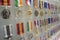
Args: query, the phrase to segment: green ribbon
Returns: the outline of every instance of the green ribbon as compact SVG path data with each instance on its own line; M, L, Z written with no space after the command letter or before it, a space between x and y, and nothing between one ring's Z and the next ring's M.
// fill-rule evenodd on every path
M27 30L29 33L29 22L27 22Z
M18 7L18 0L15 0L15 6Z

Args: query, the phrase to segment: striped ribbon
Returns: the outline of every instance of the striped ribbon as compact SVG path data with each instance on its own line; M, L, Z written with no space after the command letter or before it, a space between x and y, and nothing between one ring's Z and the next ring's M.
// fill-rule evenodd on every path
M17 33L18 35L22 35L24 32L24 27L23 23L19 23L21 24L17 23L16 25L17 29Z
M50 4L48 2L48 9L50 9Z
M26 0L26 5L30 6L32 1L33 0Z
M10 6L10 0L0 0L0 5L9 6Z
M27 31L29 32L30 31L31 33L32 29L32 21L31 20L27 22Z
M4 36L5 38L9 38L13 35L12 32L12 26L10 25L4 25L3 29L4 31Z
M44 2L44 8L47 8L48 6L47 2Z
M24 24L22 23L20 23L19 27L20 25L19 29L20 27L20 34L21 36L24 32Z
M15 0L15 6L18 7L22 7L23 5L23 0Z
M33 0L33 4L34 8L37 8L38 6L38 0Z
M39 8L42 9L43 7L43 1L41 0L39 2Z

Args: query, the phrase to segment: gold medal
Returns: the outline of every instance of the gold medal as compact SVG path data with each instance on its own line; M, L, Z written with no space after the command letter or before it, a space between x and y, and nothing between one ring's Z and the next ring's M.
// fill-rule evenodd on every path
M27 18L28 16L32 16L32 12L31 11L29 7L26 13Z
M40 14L41 17L42 15L43 17L44 13L41 9Z

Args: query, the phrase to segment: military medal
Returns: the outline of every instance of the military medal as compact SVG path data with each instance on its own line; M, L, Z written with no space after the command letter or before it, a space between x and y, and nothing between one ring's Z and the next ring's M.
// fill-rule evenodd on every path
M2 12L1 14L3 19L9 19L10 17L11 12L9 11L11 10L7 9L8 4L10 5L10 1L11 0L3 0L3 3L5 8ZM8 3L8 2L9 2L9 3Z
M35 11L35 15L36 17L40 14L39 13L36 9Z
M36 30L34 30L36 34L36 36L39 32L38 28L39 24L38 20L34 20L34 29Z
M27 17L30 16L28 17L32 16L32 13L30 9L28 11L27 9L26 15Z
M23 16L22 11L20 10L18 10L16 14L16 18L22 18Z
M32 2L32 0L26 0L26 4L28 7L26 14L27 17L30 16L28 17L32 16L32 12L30 7Z
M40 11L40 16L43 16L44 14L43 10Z

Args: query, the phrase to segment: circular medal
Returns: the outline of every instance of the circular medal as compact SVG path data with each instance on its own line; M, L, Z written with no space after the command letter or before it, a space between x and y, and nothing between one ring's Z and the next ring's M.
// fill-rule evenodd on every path
M3 19L9 19L11 12L10 14L10 10L6 9L4 9L1 14Z
M36 9L35 12L35 16L37 17L39 13Z
M31 16L32 14L31 10L28 10L26 14L27 16Z
M21 17L22 19L23 14L22 16L22 11L20 10L18 10L16 14L16 17L19 18Z
M43 16L44 14L44 12L42 11L40 11L40 16Z

